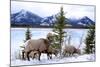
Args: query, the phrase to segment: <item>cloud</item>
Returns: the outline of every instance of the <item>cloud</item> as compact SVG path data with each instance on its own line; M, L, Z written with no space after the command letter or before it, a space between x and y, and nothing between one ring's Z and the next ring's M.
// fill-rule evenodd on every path
M68 13L64 16L69 17L74 17L78 18L83 16L87 16L92 19L94 20L95 8L94 6L90 6L76 5L61 4L57 4L43 3L29 2L22 2L16 1L12 1L11 4L11 13L15 13L21 11L19 10L24 9L32 12L42 17L45 17L57 14L59 11L61 6L63 6L64 10L64 12L66 12Z

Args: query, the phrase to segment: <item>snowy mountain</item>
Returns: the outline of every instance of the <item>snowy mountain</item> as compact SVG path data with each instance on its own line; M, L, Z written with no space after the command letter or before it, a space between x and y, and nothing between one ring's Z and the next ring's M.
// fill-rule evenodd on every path
M22 10L16 13L12 14L11 15L11 23L17 25L36 25L41 23L41 19L43 19L41 17L31 12L24 10Z
M51 26L55 23L56 19L56 17L57 16L54 15L50 16L43 18L41 22L43 22L39 25L46 25Z
M84 26L89 25L94 25L94 23L89 17L85 16L79 20L78 24L82 25L86 25Z
M25 27L29 25L30 26L35 27L33 26L38 27L50 27L54 25L55 23L57 14L51 16L45 17L43 18L29 11L23 10L20 11L16 13L12 14L11 15L11 22L12 26L11 24L12 28L14 26L25 26ZM95 22L90 19L89 17L85 16L83 17L78 19L72 18L65 18L66 27L78 28L83 27L81 28L85 27L88 27L90 25L95 25Z
M95 24L94 21L92 21L89 17L85 16L79 19L71 18L65 18L66 27L67 26L68 26L71 27L69 26L74 27L85 27L90 25L94 25ZM42 22L41 25L43 24L44 25L53 26L51 25L55 24L56 18L56 16L48 16L50 17L42 18L44 19L40 22Z
M95 25L95 22L88 17L86 16L83 17L78 19L72 18L67 19L69 20L69 25L70 23L73 27L77 28L75 27L80 27L78 28L83 27L87 27L91 25Z

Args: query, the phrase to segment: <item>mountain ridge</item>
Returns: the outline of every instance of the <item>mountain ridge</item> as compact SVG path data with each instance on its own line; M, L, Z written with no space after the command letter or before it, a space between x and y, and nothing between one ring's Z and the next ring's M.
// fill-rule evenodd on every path
M16 27L19 25L20 26L28 26L26 25L30 26L34 27L32 26L41 27L47 27L45 26L52 27L55 23L56 19L56 15L49 16L44 18L41 17L36 14L32 13L33 12L27 11L22 9L22 10L16 13L11 14L11 27L17 26ZM66 25L69 25L73 27L85 27L91 25L95 25L95 22L88 17L86 16L83 17L78 19L72 18L74 19L70 18L65 18L65 21Z

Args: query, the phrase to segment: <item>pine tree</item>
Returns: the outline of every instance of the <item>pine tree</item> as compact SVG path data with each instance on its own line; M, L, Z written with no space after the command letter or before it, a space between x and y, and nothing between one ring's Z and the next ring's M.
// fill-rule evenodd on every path
M62 6L59 13L56 17L56 20L53 28L53 32L57 33L54 35L54 45L52 45L56 48L59 48L60 50L60 56L61 54L61 45L62 45L65 32L64 30L65 26L65 18L63 8Z
M85 42L86 46L85 49L85 53L90 54L90 53L94 53L95 51L95 26L91 26L91 27L88 31L87 38L86 36Z
M27 30L25 34L26 37L25 40L26 41L30 39L31 39L31 33L29 28L27 28Z
M25 42L30 39L31 39L31 33L29 28L28 27L25 33L25 40L22 40ZM23 45L21 46L19 47L21 48L25 48L25 46Z

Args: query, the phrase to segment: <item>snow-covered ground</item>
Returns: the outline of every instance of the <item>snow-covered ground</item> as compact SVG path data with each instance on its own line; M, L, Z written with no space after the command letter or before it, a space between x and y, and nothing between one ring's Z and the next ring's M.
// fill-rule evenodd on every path
M85 55L78 56L72 57L56 58L58 57L53 56L53 59L49 60L48 60L46 55L44 54L42 54L41 59L41 61L39 61L36 59L32 60L31 58L31 61L20 60L20 58L19 54L21 50L20 45L21 47L24 43L25 37L26 28L11 28L11 66L27 65L32 65L43 64L47 64L62 63L76 62L87 61L95 61L95 54ZM83 34L83 39L82 43L80 47L80 49L83 49L85 45L84 40L84 39L86 36L88 29L66 29L64 30L68 33L66 34L71 36L71 39L70 44L76 47L78 47L80 44L80 40ZM46 38L46 35L50 32L52 32L52 29L48 28L42 29L44 28L39 29L41 28L31 28L30 30L32 35L32 39ZM68 43L67 41L66 44ZM66 39L68 39L67 37Z
M38 65L43 64L55 64L56 62L56 64L60 63L64 63L77 62L84 62L91 61L95 61L95 54L93 54L85 55L87 54L79 56L68 57L60 58L53 56L53 58L49 60L47 58L46 54L42 54L41 57L41 61L38 61L38 59L34 59L34 60L31 59L30 61L24 60L18 60L20 59L12 60L11 62L11 66L15 66L24 65L36 65L40 64Z

